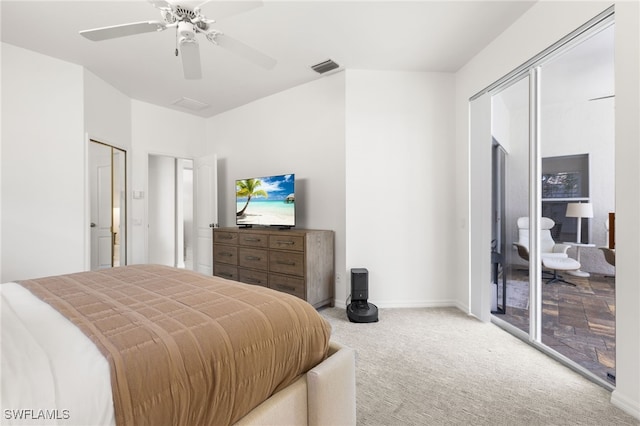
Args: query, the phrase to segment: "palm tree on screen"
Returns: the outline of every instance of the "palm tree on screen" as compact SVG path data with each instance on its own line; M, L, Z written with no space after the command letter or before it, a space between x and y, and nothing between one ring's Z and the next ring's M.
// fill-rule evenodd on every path
M238 216L243 216L245 211L247 208L252 197L255 196L263 196L268 199L268 194L263 189L256 189L263 184L260 179L247 179L245 180L238 181L237 186L237 197L247 197L247 200L244 206L240 211L235 214Z

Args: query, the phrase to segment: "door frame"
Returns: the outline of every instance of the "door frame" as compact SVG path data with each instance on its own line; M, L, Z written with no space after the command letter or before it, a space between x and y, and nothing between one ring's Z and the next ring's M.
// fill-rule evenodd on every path
M145 197L145 216L146 224L149 225L150 220L149 211L150 186L149 175L149 160L151 156L166 157L174 160L192 160L193 180L192 196L193 208L192 250L191 259L191 269L210 275L212 271L212 227L218 224L217 156L213 154L197 157L192 157L161 152L149 151L146 154L147 171L146 188L147 197ZM149 226L146 227L144 237L144 251L145 261L149 263ZM200 174L200 170L205 170L207 177L206 182L202 182L203 178ZM206 230L201 229L200 223L206 223ZM174 236L178 235L174 227ZM206 192L206 196L201 195Z
M486 158L492 147L492 140L485 127L476 121L491 114L489 98L514 82L526 76L530 79L529 83L530 133L529 173L530 185L529 203L530 231L530 330L528 335L495 316L490 316L490 320L535 347L607 389L614 389L611 385L578 365L573 361L544 345L541 340L541 294L539 286L542 268L539 259L539 238L541 207L541 183L539 177L541 173L539 102L540 78L540 66L559 55L563 54L589 37L603 29L615 24L614 8L610 7L606 10L522 65L473 96L469 100L470 125L469 140L470 158ZM479 256L483 262L474 261L474 256L470 256L469 277L470 313L483 321L487 320L487 314L492 308L487 296L486 283L490 282L489 264L490 230L490 221L479 223L487 215L475 213L470 215L469 230L471 253L486 253L486 256ZM491 171L475 162L470 162L470 198L492 190L491 185L484 182L490 181ZM474 212L485 210L490 215L491 202L475 199Z
M153 201L155 185L150 178L152 158L163 158L171 162L172 166L171 171L173 175L169 178L173 181L173 195L170 197L173 211L172 226L172 266L182 268L186 267L184 260L179 257L184 255L184 236L186 235L184 227L184 201L185 197L183 175L179 172L190 169L193 169L195 160L186 156L180 156L169 154L152 152L148 152L146 157L147 161L147 186L146 209L147 213L146 217L147 223L146 241L145 245L146 249L145 258L148 262L157 262L157 260L151 258L151 250L150 245L151 233L156 231L151 228L152 222L150 203ZM197 201L195 197L195 190L193 187L189 198L192 200L191 206L192 216L194 215L195 205ZM189 233L192 245L194 243L194 231ZM190 162L192 167L185 167L184 162Z
M85 180L84 184L85 200L85 252L84 269L87 271L91 270L92 243L91 226L92 221L91 212L91 181L90 176L91 170L90 147L92 143L103 145L121 152L124 154L123 176L120 190L124 193L122 198L124 205L121 211L121 217L124 221L120 220L120 229L124 229L124 245L121 237L121 244L124 255L120 255L120 265L125 265L129 263L130 244L129 213L129 198L128 194L129 180L129 161L126 148L110 142L101 139L90 137L88 133L85 133ZM113 264L113 249L114 241L112 241L112 266ZM113 228L113 212L111 219ZM112 200L112 212L113 210L113 198ZM113 172L113 162L112 164L112 174Z

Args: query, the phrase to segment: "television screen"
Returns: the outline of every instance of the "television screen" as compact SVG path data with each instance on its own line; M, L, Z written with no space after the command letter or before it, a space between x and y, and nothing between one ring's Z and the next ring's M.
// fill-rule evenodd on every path
M236 225L249 227L254 225L265 226L291 227L295 226L295 174L289 174L236 180Z

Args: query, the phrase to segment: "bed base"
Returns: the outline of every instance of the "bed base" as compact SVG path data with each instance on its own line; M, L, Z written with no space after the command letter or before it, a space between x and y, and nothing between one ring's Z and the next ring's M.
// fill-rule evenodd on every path
M355 351L332 341L329 348L329 355L325 360L289 386L277 393L261 404L236 423L237 426L260 425L308 425L312 426L331 425L356 425L356 419Z

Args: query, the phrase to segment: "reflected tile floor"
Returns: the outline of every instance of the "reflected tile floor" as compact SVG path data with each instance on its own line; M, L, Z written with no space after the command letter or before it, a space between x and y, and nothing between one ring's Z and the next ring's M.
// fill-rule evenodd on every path
M615 277L593 274L588 279L566 275L564 278L577 285L573 287L563 283L543 284L542 342L559 353L571 359L607 382L615 384L615 319ZM528 318L529 312L527 302L514 303L513 298L507 305L506 314L497 316L528 333L529 322ZM526 298L528 284L526 272L517 271L510 276L507 285L507 294L523 294ZM510 291L510 285L518 291Z

